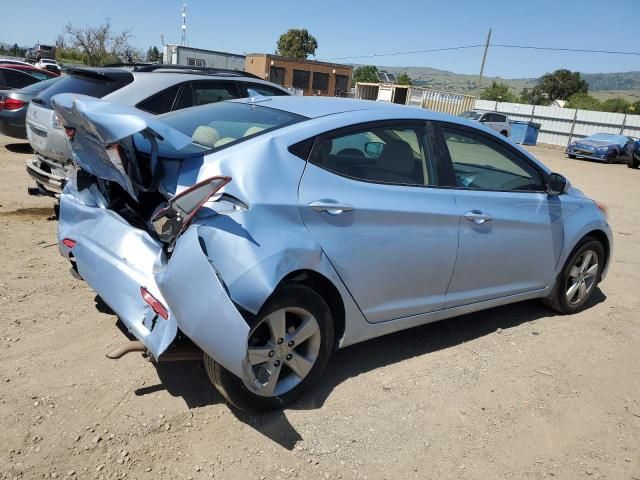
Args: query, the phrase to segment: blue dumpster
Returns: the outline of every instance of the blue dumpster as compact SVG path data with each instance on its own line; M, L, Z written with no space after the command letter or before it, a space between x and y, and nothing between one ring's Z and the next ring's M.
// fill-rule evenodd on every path
M537 139L541 124L532 122L520 121L511 121L511 140L516 143L526 145L536 145Z

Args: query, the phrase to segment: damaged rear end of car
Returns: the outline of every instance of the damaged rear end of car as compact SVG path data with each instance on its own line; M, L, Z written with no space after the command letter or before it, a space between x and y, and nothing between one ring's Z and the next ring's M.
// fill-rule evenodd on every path
M184 161L202 158L212 148L194 144L191 138L150 116L88 97L58 95L53 103L69 138L76 170L67 184L60 200L59 247L61 254L70 260L74 275L84 280L115 313L153 359L159 360L181 332L218 363L238 377L246 378L248 325L228 295L225 286L208 257L193 221L205 203L210 204L225 198L224 187L233 180L227 176L215 176L183 185L178 184L179 172ZM212 329L221 333L211 336Z

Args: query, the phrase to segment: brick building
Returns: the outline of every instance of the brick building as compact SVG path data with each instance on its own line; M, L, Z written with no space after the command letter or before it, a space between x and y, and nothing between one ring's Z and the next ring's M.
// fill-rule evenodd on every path
M261 78L281 85L287 88L295 88L303 91L304 95L339 96L346 96L350 89L351 85L352 67L347 65L286 57L269 54L254 54L246 54L245 71L257 75Z

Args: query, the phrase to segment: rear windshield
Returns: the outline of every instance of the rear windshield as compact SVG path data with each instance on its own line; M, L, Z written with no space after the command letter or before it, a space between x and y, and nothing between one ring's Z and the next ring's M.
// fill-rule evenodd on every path
M192 138L192 146L191 151L200 151L220 148L232 145L254 136L305 120L305 117L288 112L267 107L259 104L228 102L219 102L169 113L161 118L162 122Z
M61 77L57 77L47 80L41 81L23 88L20 91L20 93L31 94L36 94L43 91L62 79Z
M127 81L117 80L109 81L109 80L74 74L66 76L45 91L38 97L43 102L37 102L51 107L51 98L60 93L73 93L86 95L98 98L101 98L106 95L115 91L133 81L132 74Z

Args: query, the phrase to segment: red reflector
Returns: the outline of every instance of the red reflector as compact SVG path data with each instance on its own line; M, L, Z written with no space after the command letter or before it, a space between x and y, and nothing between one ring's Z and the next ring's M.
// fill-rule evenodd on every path
M69 248L73 248L77 243L76 241L68 238L64 238L61 243Z
M152 295L143 287L140 287L140 292L143 299L152 309L155 313L167 321L169 315L167 309Z
M75 134L75 128L71 127L64 127L65 132L67 136L70 140L74 138Z
M3 102L3 106L5 110L16 110L23 107L25 104L25 102L17 99L9 98L5 98Z

